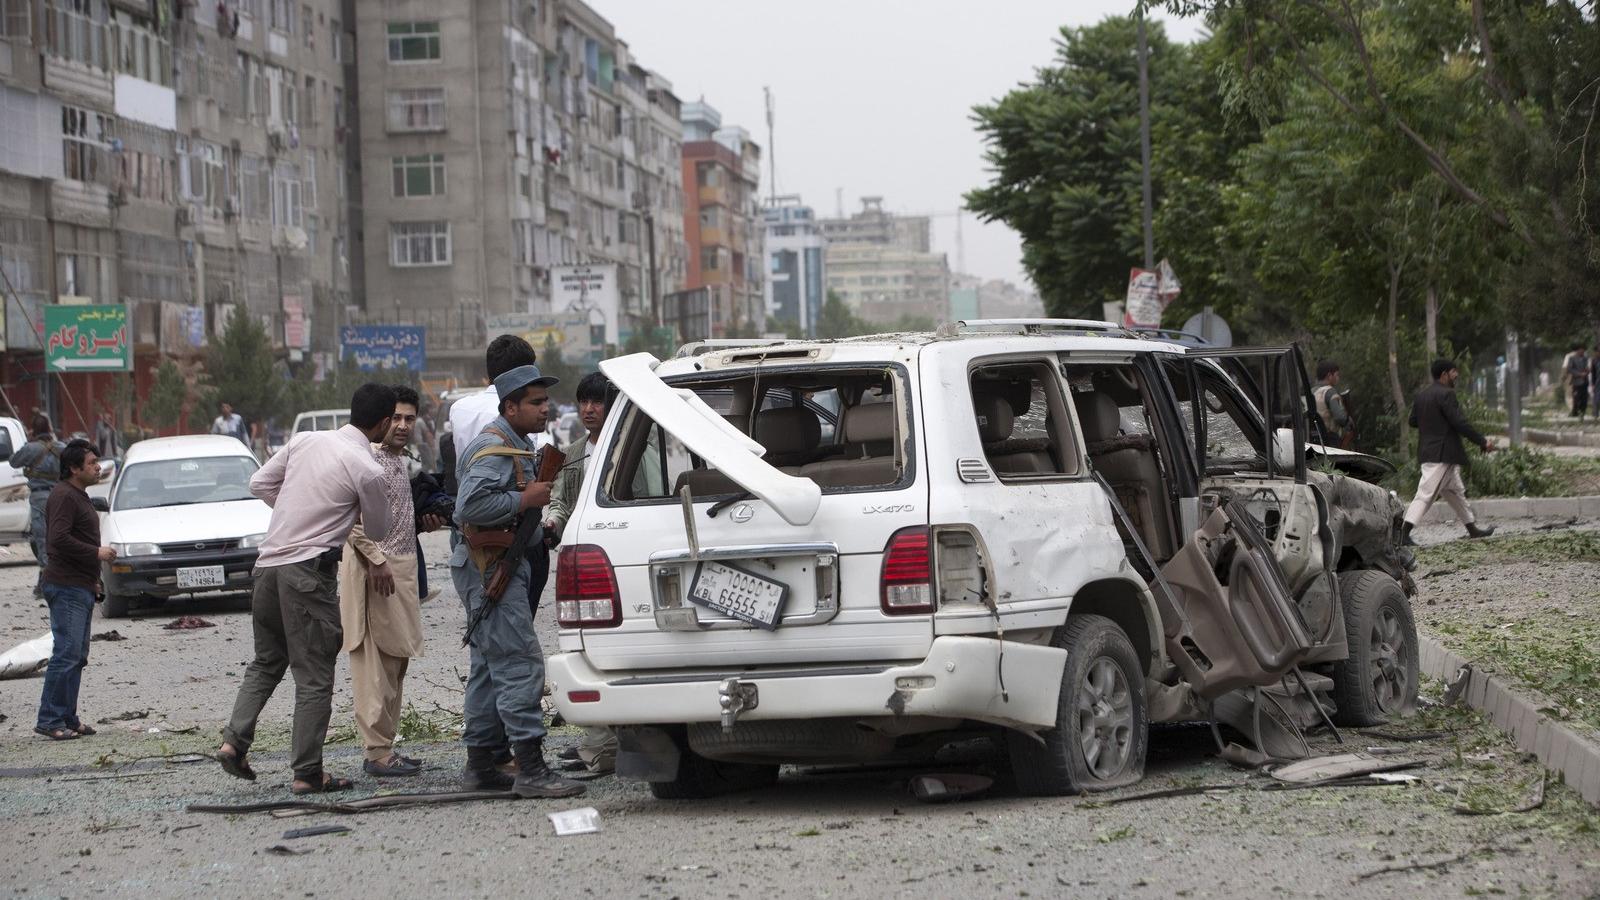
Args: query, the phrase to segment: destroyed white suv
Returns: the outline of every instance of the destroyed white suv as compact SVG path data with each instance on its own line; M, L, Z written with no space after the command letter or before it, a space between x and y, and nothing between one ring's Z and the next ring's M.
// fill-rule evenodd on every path
M936 333L702 349L662 363L643 353L601 363L623 394L600 437L558 558L557 593L561 651L547 665L556 707L571 724L616 726L621 775L648 780L659 797L702 796L775 779L779 763L869 762L979 731L1002 732L1019 789L1052 795L1126 784L1142 776L1149 723L1188 720L1230 723L1257 745L1245 755L1295 756L1297 730L1330 718L1366 725L1409 707L1417 688L1417 650L1393 496L1337 470L1350 461L1306 445L1306 391L1296 350L1192 350L1085 321L999 320L948 325Z

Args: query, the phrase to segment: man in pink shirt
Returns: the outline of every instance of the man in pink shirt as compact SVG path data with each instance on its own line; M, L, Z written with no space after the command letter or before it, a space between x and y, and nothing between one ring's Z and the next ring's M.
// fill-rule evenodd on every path
M287 670L292 670L296 687L292 737L294 795L348 789L352 782L323 772L322 749L330 716L335 664L342 645L341 615L336 594L336 579L343 546L359 515L366 537L382 542L393 524L381 468L370 447L386 433L397 402L392 387L368 383L352 396L350 424L334 431L300 433L252 477L251 492L274 509L258 558L252 604L255 655L246 672L217 758L227 773L251 781L256 776L246 760L258 717Z

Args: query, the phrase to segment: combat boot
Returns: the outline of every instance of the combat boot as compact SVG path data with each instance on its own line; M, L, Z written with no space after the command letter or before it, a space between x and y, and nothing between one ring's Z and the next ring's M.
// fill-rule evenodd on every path
M522 798L564 798L577 796L586 792L584 784L564 778L551 770L544 759L542 740L517 742L514 748L519 770L512 788L513 793Z
M1418 546L1412 536L1413 525L1409 522L1404 522L1401 529L1400 536L1400 545L1406 547L1413 547Z
M497 768L494 748L468 747L467 763L461 778L462 789L470 791L505 791L513 788L514 778Z
M1484 528L1479 528L1475 522L1465 524L1467 533L1470 538L1483 538L1491 536L1496 531L1495 526L1491 525Z

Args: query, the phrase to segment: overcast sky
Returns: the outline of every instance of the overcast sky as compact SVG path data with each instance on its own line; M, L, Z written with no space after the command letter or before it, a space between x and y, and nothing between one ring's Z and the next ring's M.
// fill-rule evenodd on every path
M1082 26L1131 11L1132 0L1001 0L992 4L965 0L699 0L691 4L666 0L587 0L617 28L637 62L667 77L682 100L706 99L722 113L724 125L742 125L769 152L762 88L769 85L775 95L777 186L779 194L798 194L822 216L833 216L841 187L845 212L859 209L860 195L882 195L889 210L906 213L955 212L965 191L988 181L981 143L968 116L973 105L1002 95L1053 59L1053 39L1063 25ZM1025 283L1017 234L1001 224L983 225L968 213L962 227L968 272ZM952 270L958 266L954 215L934 219L936 250L948 253ZM1170 36L1188 42L1201 33L1199 20L1163 20ZM764 157L761 193L771 191Z

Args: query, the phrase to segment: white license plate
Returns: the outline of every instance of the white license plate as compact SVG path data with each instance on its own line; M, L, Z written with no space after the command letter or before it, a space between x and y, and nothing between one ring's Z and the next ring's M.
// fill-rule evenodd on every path
M176 576L178 588L220 587L225 585L226 581L224 566L178 568Z
M715 562L704 562L698 566L689 591L689 598L692 602L767 630L774 630L788 592L787 586L734 566Z

